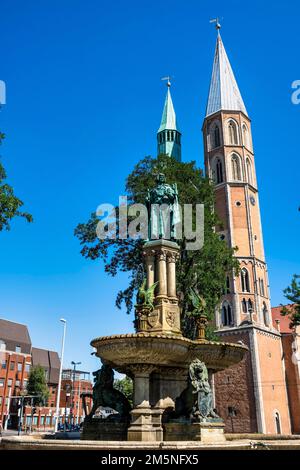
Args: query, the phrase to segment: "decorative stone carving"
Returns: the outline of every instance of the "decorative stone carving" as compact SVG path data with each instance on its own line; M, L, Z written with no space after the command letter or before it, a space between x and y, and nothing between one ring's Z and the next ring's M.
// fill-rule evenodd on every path
M113 419L119 418L125 420L129 419L131 407L125 395L118 390L114 389L113 385L114 381L114 373L112 369L109 365L104 364L99 370L93 373L94 377L93 396L93 406L91 412L86 418L87 422L92 419L96 411L100 406L114 409L119 415L113 415ZM105 419L111 419L110 416Z

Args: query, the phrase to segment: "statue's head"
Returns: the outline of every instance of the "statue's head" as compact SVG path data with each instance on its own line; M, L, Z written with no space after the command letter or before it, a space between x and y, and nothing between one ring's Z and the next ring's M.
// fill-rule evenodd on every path
M114 373L112 369L109 365L104 364L98 371L92 373L95 377L94 381L98 384L101 384L101 386L109 386L113 384L114 377Z
M157 183L160 184L164 183L166 182L166 178L164 174L163 173L159 173L156 178Z
M203 362L198 359L196 359L191 362L189 370L191 380L202 381L207 379L208 375L207 368L204 362Z

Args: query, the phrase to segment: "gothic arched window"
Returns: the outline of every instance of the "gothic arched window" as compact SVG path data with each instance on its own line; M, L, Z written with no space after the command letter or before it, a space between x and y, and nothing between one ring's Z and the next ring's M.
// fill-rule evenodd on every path
M220 130L218 125L217 124L214 128L213 133L213 148L219 147L221 145L220 136Z
M265 326L269 327L269 316L267 307L264 301L263 306L263 319Z
M250 147L249 142L249 132L247 127L246 124L243 124L242 128L243 134L243 142L244 146L248 148Z
M230 304L226 301L225 301L222 306L222 310L221 314L222 324L224 326L231 326L233 323L232 310Z
M215 169L215 180L216 184L219 184L223 182L223 168L221 160L219 158L216 160Z
M263 279L259 279L260 293L261 296L265 296L264 282Z
M243 313L247 313L248 309L247 302L245 298L243 298L242 303L242 311Z
M238 145L238 135L237 124L232 120L230 120L228 126L229 143L232 145Z
M236 181L240 181L242 180L241 175L241 169L240 160L238 156L239 155L233 154L232 159L231 157L232 173L232 179Z
M276 432L277 434L281 434L281 429L280 416L278 412L275 412L275 424Z
M241 283L242 291L245 292L250 292L250 286L249 273L247 269L245 268L244 267L241 271Z
M246 160L247 179L247 181L249 184L253 184L252 167L251 163L248 157Z
M226 293L229 294L230 292L230 279L228 275L226 278Z

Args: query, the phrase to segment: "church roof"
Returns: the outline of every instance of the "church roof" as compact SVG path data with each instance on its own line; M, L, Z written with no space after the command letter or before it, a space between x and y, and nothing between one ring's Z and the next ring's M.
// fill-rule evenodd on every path
M168 86L162 117L160 126L158 130L158 133L164 130L175 130L179 131L177 127L176 116L171 96L170 89L170 83L168 82L167 86Z
M206 112L206 117L218 111L222 110L231 111L240 111L247 115L247 112L233 72L223 43L221 37L220 32L218 34L210 86Z

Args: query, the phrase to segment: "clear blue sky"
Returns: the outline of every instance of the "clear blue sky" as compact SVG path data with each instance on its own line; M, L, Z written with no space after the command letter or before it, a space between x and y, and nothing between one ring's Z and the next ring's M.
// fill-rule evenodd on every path
M282 289L287 286L293 273L299 272L299 137L300 107L291 104L291 82L300 78L298 19L300 15L300 5L294 2L230 1L201 2L197 0L126 0L105 1L87 0L12 0L2 3L0 38L1 51L0 78L7 83L7 103L0 113L0 129L8 135L1 149L2 160L18 196L26 202L26 207L34 216L34 225L15 220L11 232L0 233L0 317L28 324L34 346L59 350L61 333L59 319L62 315L69 321L65 365L81 360L84 368L95 371L99 360L90 357L90 340L97 336L132 330L132 318L114 307L114 298L119 288L126 285L126 277L107 278L100 263L85 261L79 253L80 247L72 232L78 222L83 222L99 203L114 202L122 192L125 177L139 159L156 151L156 132L159 125L166 88L159 79L166 74L174 75L172 93L181 131L184 162L193 159L203 168L203 151L201 131L214 52L216 32L208 20L216 15L223 17L222 36L252 122L266 255L268 260L273 306L283 301Z

